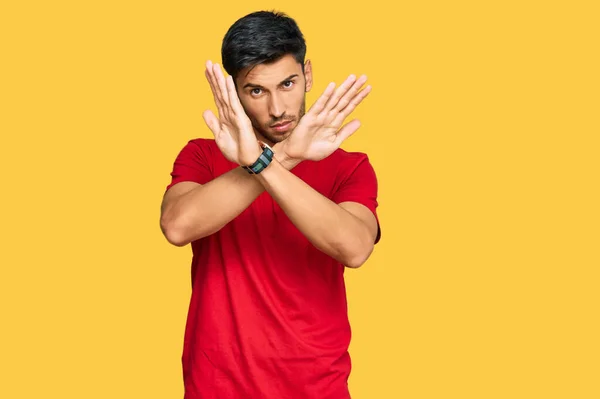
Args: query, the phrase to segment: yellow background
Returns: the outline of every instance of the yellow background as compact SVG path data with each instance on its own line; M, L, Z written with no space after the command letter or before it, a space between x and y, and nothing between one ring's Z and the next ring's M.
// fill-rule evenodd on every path
M278 8L295 18L305 33L316 85L307 100L310 106L329 81L341 82L349 73L367 73L374 91L354 113L364 124L342 147L367 152L378 174L383 238L365 267L347 272L350 315L353 327L351 391L354 399L419 398L600 398L599 297L600 236L599 227L599 12L592 1L502 2L304 2L111 1L4 1L0 9L0 166L2 193L0 304L0 398L181 398L183 393L180 357L190 289L190 248L170 247L159 231L159 206L176 154L190 138L211 136L200 115L207 108L215 109L203 72L206 59L220 62L220 42L231 22L253 10Z

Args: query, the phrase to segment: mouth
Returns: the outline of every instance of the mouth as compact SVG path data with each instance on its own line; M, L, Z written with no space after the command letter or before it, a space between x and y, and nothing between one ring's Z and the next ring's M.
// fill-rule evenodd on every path
M278 132L284 132L288 130L292 125L292 121L288 121L286 122L280 123L273 125L271 125L271 128Z

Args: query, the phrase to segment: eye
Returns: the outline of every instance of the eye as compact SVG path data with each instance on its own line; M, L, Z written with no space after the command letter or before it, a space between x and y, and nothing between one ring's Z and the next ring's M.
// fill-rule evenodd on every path
M291 81L287 81L283 82L283 86L286 88L291 88L294 84L294 82L290 80Z
M256 88L252 89L250 93L252 94L250 95L256 96L260 95L262 91L263 90L259 88Z

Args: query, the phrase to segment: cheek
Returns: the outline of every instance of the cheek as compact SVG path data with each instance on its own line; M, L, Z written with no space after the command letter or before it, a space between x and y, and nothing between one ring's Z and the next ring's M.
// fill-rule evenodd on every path
M305 99L304 92L302 92L294 98L294 108L293 106L294 112L302 112L302 111L304 107ZM295 116L299 116L301 115L297 115Z
M241 101L242 105L247 116L252 120L260 120L264 112L262 109L263 107L260 101L251 101L247 102Z

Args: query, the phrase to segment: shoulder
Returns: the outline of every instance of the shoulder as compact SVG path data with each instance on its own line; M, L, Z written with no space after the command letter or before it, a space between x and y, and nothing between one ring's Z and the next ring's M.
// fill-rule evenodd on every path
M347 183L356 181L361 182L366 180L376 182L377 178L373 167L366 152L349 151L339 148L329 156L319 161L303 161L294 171L307 181L313 184L327 184L336 189Z
M180 156L189 157L200 159L207 161L216 158L214 157L220 153L214 139L200 138L195 138L189 140L183 147L180 152Z
M368 154L364 152L353 151L349 151L339 148L337 150L324 160L329 168L334 168L342 172L348 172L350 173L357 168L366 166L372 168Z
M190 140L189 140L187 144L191 146L196 147L202 150L211 150L217 147L216 143L214 139L204 138L195 138Z
M349 151L339 148L333 152L328 158L338 161L345 162L360 162L368 159L368 154L363 152L353 151Z

